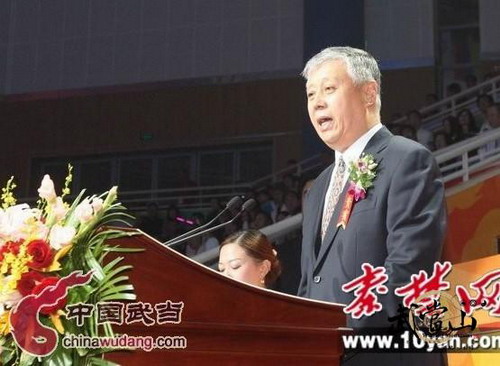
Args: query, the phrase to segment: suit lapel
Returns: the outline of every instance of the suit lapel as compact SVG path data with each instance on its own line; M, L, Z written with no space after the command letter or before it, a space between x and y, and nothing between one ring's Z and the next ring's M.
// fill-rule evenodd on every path
M340 196L337 204L332 215L331 220L327 228L323 242L321 244L320 249L316 260L315 266L316 268L322 259L329 250L333 243L335 238L339 231L339 227L337 227L338 218L342 207L344 202L347 191L348 184L346 184ZM319 232L317 236L320 236ZM321 238L317 239L321 241Z
M330 222L326 232L317 257L316 258L314 271L322 261L323 258L329 251L334 242L334 240L342 229L337 226L338 218L342 209L349 184L349 179L344 187L338 202L335 208ZM373 155L376 163L380 164L382 158L380 154L386 147L392 135L390 131L384 126L370 139L363 152L365 153ZM319 237L319 222L321 222L323 205L318 205L322 207L319 213L319 220L315 223L316 233L315 239ZM322 196L318 202L324 202L329 183L329 179Z

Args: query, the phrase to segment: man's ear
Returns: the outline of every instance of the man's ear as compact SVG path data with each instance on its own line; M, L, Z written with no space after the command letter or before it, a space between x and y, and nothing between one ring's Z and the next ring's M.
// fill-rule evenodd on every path
M366 82L363 86L363 93L364 101L367 107L370 107L375 105L378 93L378 84L374 81L369 81L371 82Z

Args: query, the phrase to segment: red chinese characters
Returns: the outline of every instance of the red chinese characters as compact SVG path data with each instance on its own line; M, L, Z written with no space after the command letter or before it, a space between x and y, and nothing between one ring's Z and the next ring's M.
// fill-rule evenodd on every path
M366 262L362 267L364 274L342 286L343 291L348 292L354 291L355 298L349 305L344 308L344 312L351 315L353 318L358 319L363 315L370 316L377 312L382 310L382 306L378 301L376 296L372 291L376 291L381 294L384 294L388 292L387 287L383 285L388 279L387 275L384 267L374 267Z
M426 306L432 304L437 297L439 291L450 289L450 282L444 281L444 277L451 271L452 266L450 262L445 262L442 264L437 261L434 265L432 276L429 278L425 271L421 270L418 275L412 274L410 284L395 289L395 294L402 297L404 306L408 308L417 301L420 306ZM435 292L437 296L432 296L425 298L420 298L431 291Z
M500 316L500 280L500 269L489 272L478 280L470 284L470 288L474 289L478 293L474 299L463 285L456 285L456 293L461 303L466 314L469 315L477 308L481 308L485 310L489 310L489 314L492 316Z

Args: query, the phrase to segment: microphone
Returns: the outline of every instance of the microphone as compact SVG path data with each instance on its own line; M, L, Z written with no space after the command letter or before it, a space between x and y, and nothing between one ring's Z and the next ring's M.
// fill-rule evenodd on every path
M202 235L206 233L214 231L227 225L233 222L243 214L243 212L251 210L257 205L257 202L252 198L244 202L241 207L240 211L231 219L227 221L213 227L204 230L198 231L187 236L181 238L177 238L172 241L168 244L165 244L169 247L172 247L176 245L198 236Z
M225 213L230 210L238 209L242 206L243 202L242 198L239 196L234 196L226 205L226 207L210 221L207 223L191 230L174 238L162 243L164 245L170 245L174 242L200 231L209 226L213 224L219 217Z

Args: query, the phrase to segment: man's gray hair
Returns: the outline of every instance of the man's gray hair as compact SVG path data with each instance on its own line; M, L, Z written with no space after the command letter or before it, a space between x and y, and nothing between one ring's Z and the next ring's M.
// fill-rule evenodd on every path
M324 49L308 60L301 74L307 81L311 72L322 64L328 61L338 60L342 60L346 66L347 72L355 85L360 85L366 82L375 81L378 85L377 106L380 111L381 103L380 97L381 89L381 74L377 62L373 56L367 52L363 50L350 47L330 47Z

